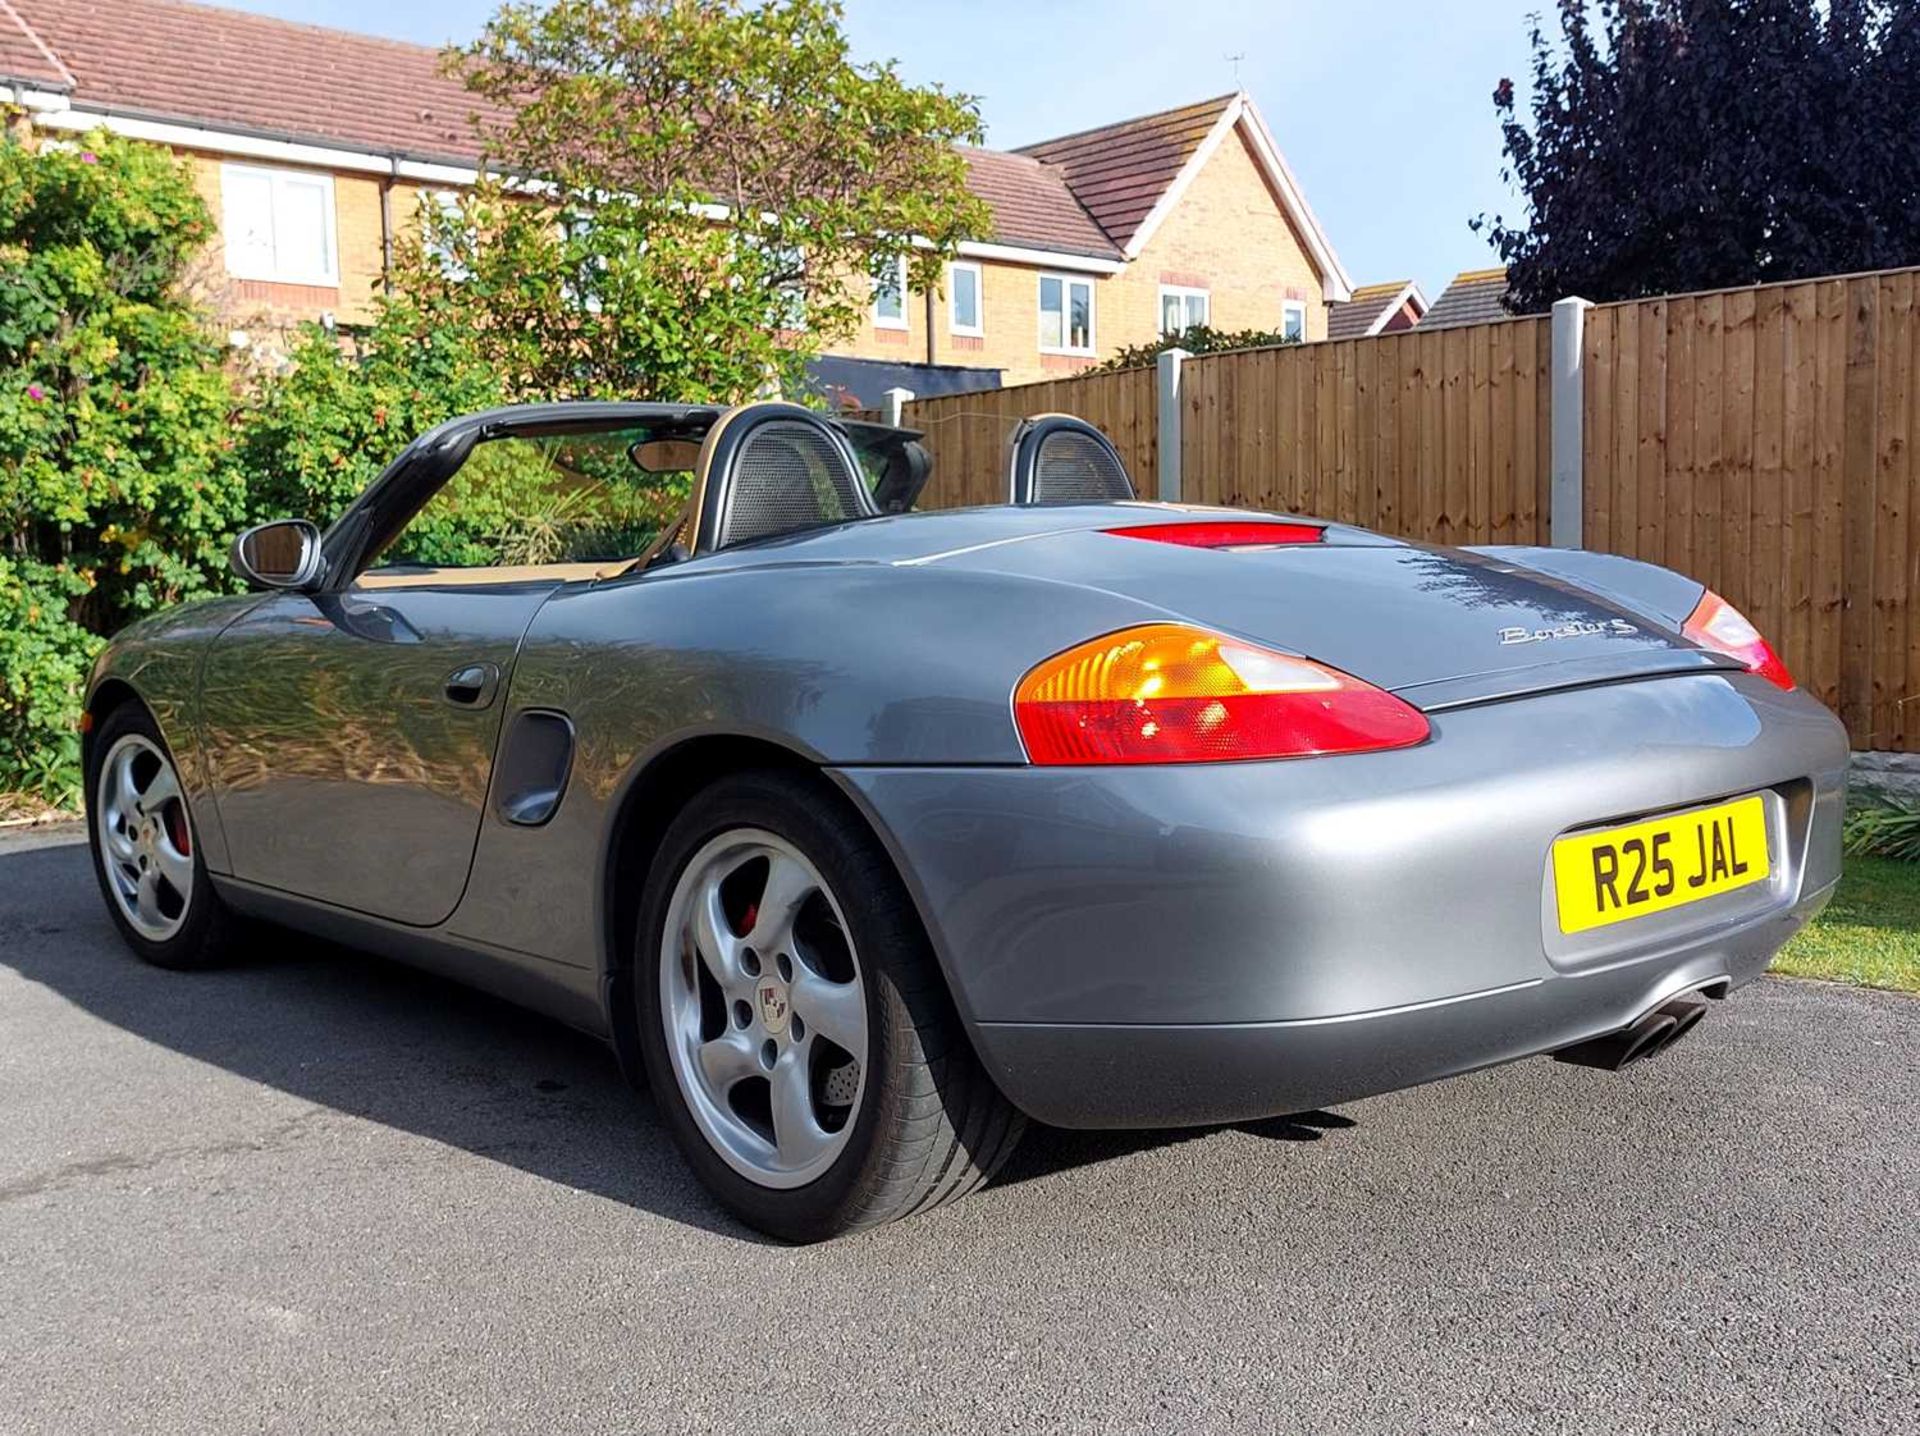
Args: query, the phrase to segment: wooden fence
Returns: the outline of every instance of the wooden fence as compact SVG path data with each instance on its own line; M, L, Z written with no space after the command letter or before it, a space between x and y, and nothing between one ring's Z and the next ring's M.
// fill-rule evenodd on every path
M1920 435L1914 271L1901 271L1596 307L1585 320L1585 539L1588 546L1640 557L1690 573L1725 595L1776 643L1797 678L1843 716L1856 746L1920 752L1920 511L1912 451Z
M1314 514L1439 543L1547 543L1552 532L1578 532L1584 546L1647 559L1695 576L1729 598L1772 639L1799 680L1845 719L1856 747L1920 752L1920 336L1920 274L1905 270L1599 306L1562 305L1549 317L1189 359L1169 370L1180 421L1173 482L1184 500ZM1054 410L1081 414L1113 437L1144 495L1160 489L1157 371L1138 369L907 404L905 422L927 429L937 461L932 503L1001 502L1006 434L1021 416ZM1562 452L1563 515L1553 519L1555 424L1574 439ZM1553 369L1553 330L1571 321L1561 371Z
M1183 378L1182 497L1194 501L1310 514L1446 544L1545 542L1549 475L1548 322L1542 317L1486 325L1203 357L1186 361Z
M1143 368L912 402L905 407L904 422L927 433L927 446L936 457L934 474L922 499L922 507L945 507L1006 502L1007 497L1006 446L1010 431L1021 418L1052 412L1070 412L1100 427L1114 441L1135 480L1149 492L1158 461L1155 412L1156 390L1154 369Z

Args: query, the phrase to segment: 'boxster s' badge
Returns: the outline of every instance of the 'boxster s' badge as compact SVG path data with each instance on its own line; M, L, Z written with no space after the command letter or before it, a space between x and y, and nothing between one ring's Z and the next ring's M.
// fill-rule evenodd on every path
M1641 631L1634 625L1617 617L1603 621L1574 621L1548 628L1504 627L1498 630L1500 644L1514 645L1569 638L1602 635L1631 635Z

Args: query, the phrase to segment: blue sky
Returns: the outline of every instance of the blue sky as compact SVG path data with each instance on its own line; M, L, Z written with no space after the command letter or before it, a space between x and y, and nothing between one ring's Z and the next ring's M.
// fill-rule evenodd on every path
M1518 208L1499 178L1499 141L1489 95L1502 75L1522 80L1527 68L1527 12L1551 8L1542 0L949 0L848 0L848 27L855 50L865 58L897 58L907 76L978 95L991 145L1008 147L1229 91L1236 85L1231 55L1240 55L1239 82L1254 96L1355 283L1414 277L1434 299L1453 273L1497 262L1486 241L1466 228L1470 216ZM264 13L428 43L471 36L495 7L489 0L226 0Z

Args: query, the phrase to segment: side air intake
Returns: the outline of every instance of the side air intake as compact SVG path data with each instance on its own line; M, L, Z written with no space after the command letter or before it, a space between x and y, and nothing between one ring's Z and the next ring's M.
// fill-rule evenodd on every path
M1096 503L1132 500L1138 496L1115 447L1102 432L1081 420L1063 415L1049 415L1026 419L1013 433L1010 463L1010 501L1016 505Z

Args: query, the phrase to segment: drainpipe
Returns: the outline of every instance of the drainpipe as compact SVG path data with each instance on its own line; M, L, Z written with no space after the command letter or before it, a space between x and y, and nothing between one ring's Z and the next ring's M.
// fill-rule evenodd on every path
M925 347L926 351L926 363L932 365L936 363L936 349L935 326L936 302L933 287L928 287L924 294L924 304L926 335Z
M379 193L379 202L382 254L382 285L390 278L393 261L394 236L391 201L393 185L399 174L400 160L397 155L388 155L389 171L382 176Z

